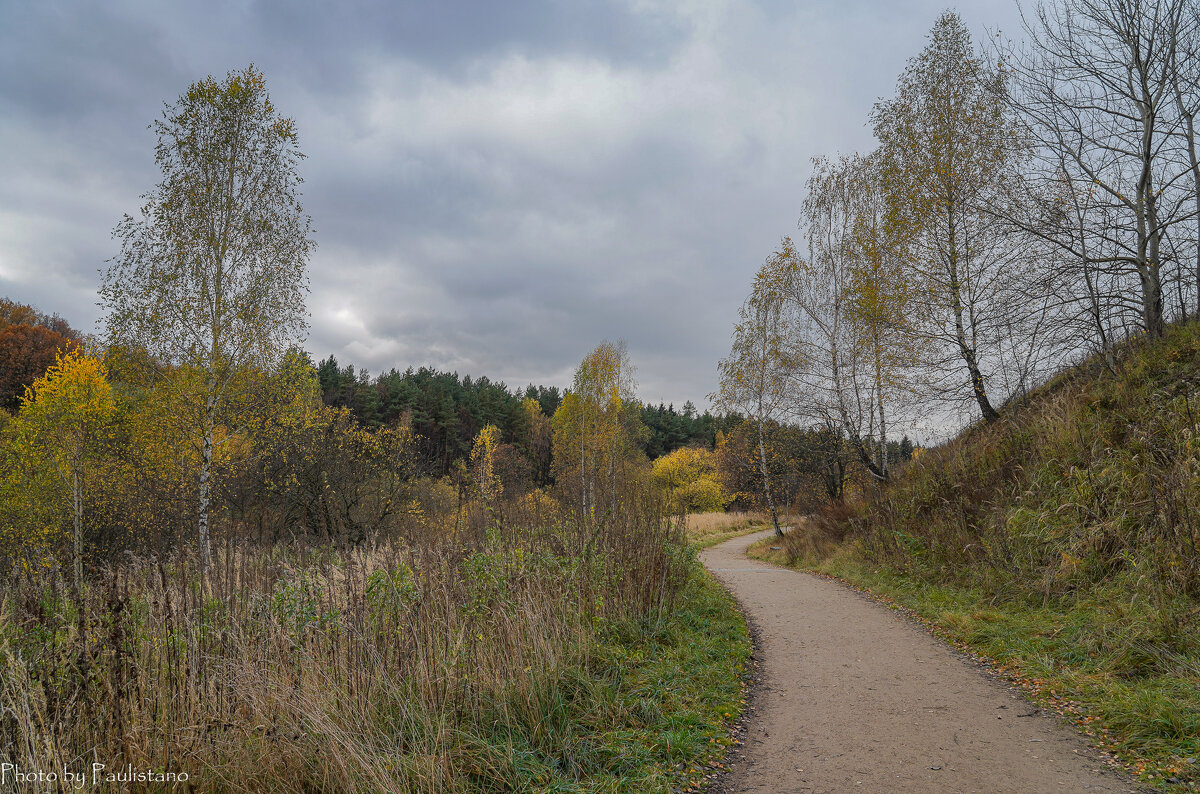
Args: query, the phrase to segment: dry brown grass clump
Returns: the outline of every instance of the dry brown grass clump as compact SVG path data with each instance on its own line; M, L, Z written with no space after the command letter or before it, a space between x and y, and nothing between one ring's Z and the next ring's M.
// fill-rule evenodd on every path
M811 514L794 520L792 527L786 531L784 537L778 540L789 564L802 560L821 559L832 553L847 537L851 531L856 514L853 507L844 502L825 503Z

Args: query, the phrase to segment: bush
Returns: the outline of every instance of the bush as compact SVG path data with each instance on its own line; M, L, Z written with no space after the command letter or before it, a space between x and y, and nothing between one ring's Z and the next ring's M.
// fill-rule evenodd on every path
M651 479L666 495L669 510L675 513L701 513L723 510L730 500L718 477L715 455L704 448L682 447L653 461Z

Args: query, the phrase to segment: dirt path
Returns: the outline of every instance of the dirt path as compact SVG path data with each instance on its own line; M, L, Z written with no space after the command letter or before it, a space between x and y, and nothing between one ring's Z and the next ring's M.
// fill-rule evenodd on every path
M947 646L884 607L835 582L748 559L744 550L770 532L734 539L702 552L704 562L735 595L759 630L762 682L741 757L734 756L734 771L722 781L723 791L737 792L1137 792L1136 785L1109 771L1080 737L1000 683L989 678Z

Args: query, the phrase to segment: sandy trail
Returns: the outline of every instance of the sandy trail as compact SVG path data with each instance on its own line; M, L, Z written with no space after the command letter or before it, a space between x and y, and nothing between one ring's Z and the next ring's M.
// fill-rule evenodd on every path
M735 595L759 630L762 681L741 757L734 755L734 768L719 787L728 792L1137 792L1135 784L1107 769L1081 737L978 669L917 626L849 588L821 578L748 559L743 553L751 543L770 534L766 532L732 540L702 552L703 562Z

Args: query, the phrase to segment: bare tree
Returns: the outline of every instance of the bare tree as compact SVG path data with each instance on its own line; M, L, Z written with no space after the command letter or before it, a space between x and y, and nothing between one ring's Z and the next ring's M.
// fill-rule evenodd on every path
M1183 53L1195 38L1184 11L1192 5L1184 0L1054 0L1023 16L1029 46L1001 45L1000 59L1014 86L1010 106L1020 112L1041 164L1042 214L1027 219L1022 226L1056 248L1060 257L1074 264L1078 281L1073 296L1108 349L1112 331L1130 325L1123 317L1109 318L1106 313L1133 311L1137 327L1153 336L1161 335L1167 316L1165 292L1174 283L1182 305L1185 285L1193 279L1168 269L1193 243L1180 227L1174 241L1171 234L1187 221L1197 219L1200 170L1196 168L1193 119L1197 102L1194 66Z
M1040 302L1053 328L1044 341L1046 356L1055 361L1070 350L1098 356L1111 371L1115 368L1114 344L1134 331L1129 321L1140 313L1136 273L1109 258L1105 235L1118 222L1112 219L1114 209L1091 183L1082 181L1061 163L1057 170L1031 168L1010 186L1018 196L998 211L1018 233L1025 233L1031 245L1043 250L1042 266L1025 281L1024 295L1032 302Z

